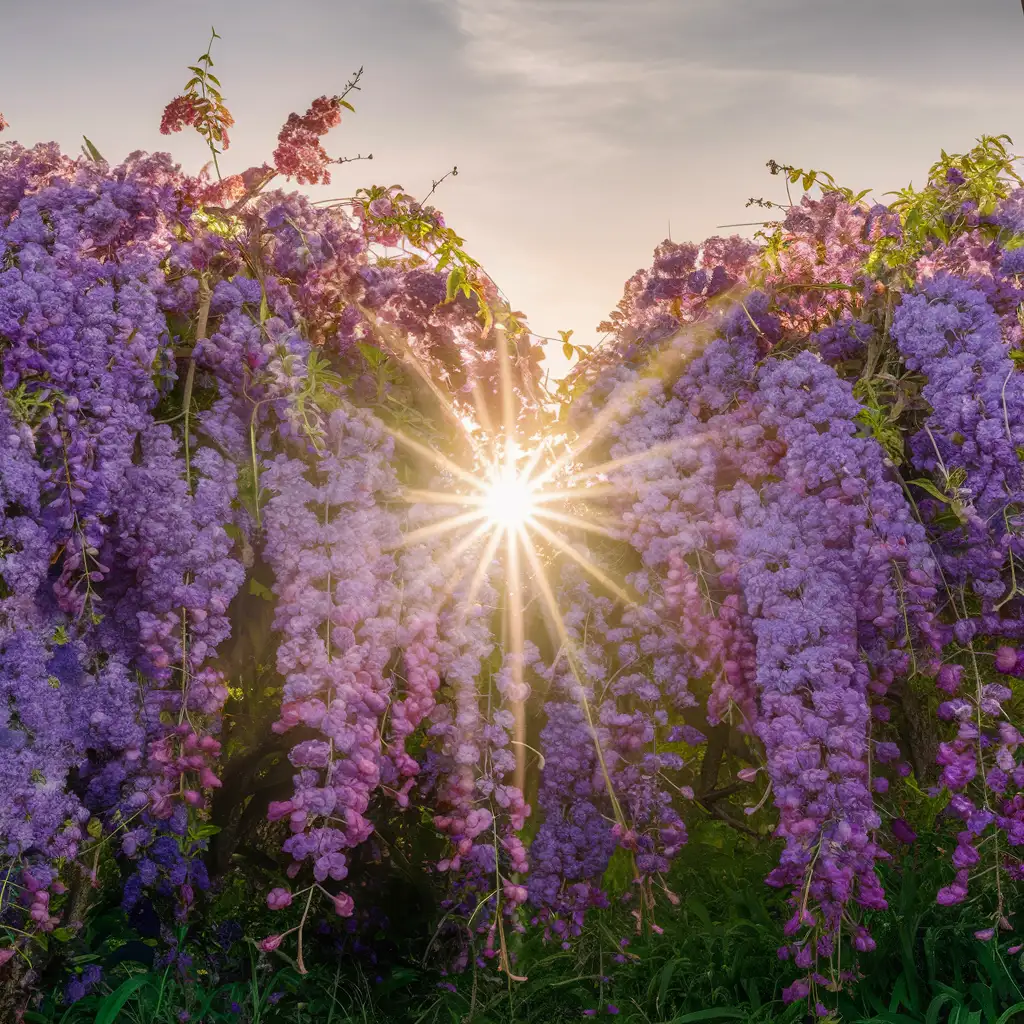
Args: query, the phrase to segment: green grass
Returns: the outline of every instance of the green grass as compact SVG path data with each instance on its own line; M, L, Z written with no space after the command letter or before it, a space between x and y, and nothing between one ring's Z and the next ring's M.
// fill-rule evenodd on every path
M191 1024L514 1024L557 1024L610 1017L609 1004L622 1024L692 1024L727 1020L751 1024L790 1024L806 1020L806 1005L784 1006L780 992L795 976L793 965L778 960L782 921L788 916L782 896L762 883L776 851L756 848L718 823L697 829L668 881L680 905L663 904L656 919L664 934L635 935L627 901L592 916L583 935L567 950L543 941L537 929L509 937L515 970L529 980L512 984L490 965L445 977L432 953L422 962L437 920L426 906L399 902L392 912L395 924L365 936L362 943L338 930L336 920L319 935L315 927L305 940L309 974L301 977L285 954L262 955L250 940L273 930L262 908L242 923L250 935L226 952L217 948L213 923L183 935L182 945L195 959L186 973L125 962L110 970L99 989L71 1007L62 1005L57 972L49 978L50 993L25 1019L30 1024L181 1024L183 1012ZM937 907L933 895L948 873L944 857L926 833L904 859L883 871L891 910L872 915L871 928L879 948L861 958L862 981L837 998L833 1020L866 1024L1024 1024L1024 957L1006 955L1011 936L986 944L972 938L984 907L979 901L956 908ZM65 958L61 971L106 959L129 941L139 942L114 909L106 911ZM242 878L210 908L210 923L261 904Z

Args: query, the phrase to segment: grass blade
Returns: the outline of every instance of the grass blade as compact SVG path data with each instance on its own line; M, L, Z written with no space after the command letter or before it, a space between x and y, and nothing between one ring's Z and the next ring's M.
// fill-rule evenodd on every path
M149 974L137 974L127 979L103 1001L97 1013L94 1024L114 1024L127 1001L141 988L149 982Z

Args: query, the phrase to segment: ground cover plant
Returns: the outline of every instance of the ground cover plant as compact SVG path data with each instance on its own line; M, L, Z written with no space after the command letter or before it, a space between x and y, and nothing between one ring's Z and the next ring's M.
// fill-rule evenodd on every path
M77 159L50 145L0 145L0 1019L33 1021L564 1020L600 1015L640 1021L761 1020L1011 1021L1024 1012L1020 894L1024 840L1024 589L1024 185L1005 137L983 136L968 154L942 155L922 187L873 204L820 173L768 162L788 190L754 237L663 244L630 280L595 349L560 338L575 368L555 385L542 375L542 345L436 209L394 185L315 205L286 185L330 182L326 142L362 79L288 117L269 163L227 176L220 169L234 124L213 69L213 37L160 127L201 133L212 165L190 176L164 155L133 154L114 166L88 141Z

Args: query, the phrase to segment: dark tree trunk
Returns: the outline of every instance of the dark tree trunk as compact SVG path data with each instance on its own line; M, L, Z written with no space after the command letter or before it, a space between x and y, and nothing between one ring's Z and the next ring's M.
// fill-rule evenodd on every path
M937 775L936 757L938 744L938 735L935 715L927 700L915 693L907 680L903 685L900 700L902 719L900 734L908 753L915 776L921 784L934 782Z

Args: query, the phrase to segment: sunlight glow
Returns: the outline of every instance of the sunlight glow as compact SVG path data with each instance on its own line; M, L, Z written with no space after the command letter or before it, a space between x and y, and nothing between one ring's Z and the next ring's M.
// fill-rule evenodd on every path
M495 471L481 508L490 523L503 529L514 532L530 521L536 506L534 488L527 476L518 474L514 465L506 464Z
M440 450L389 426L394 441L433 468L442 478L432 489L406 488L409 505L434 506L438 511L427 524L406 531L396 546L429 545L447 580L435 597L437 609L454 597L458 621L480 612L476 600L494 568L504 594L500 604L502 642L509 655L515 693L522 693L527 608L539 597L539 607L561 657L567 657L581 694L585 694L580 665L547 572L572 561L621 605L634 603L616 569L606 572L573 535L619 536L624 526L612 510L592 504L616 490L611 473L640 463L684 457L695 439L680 439L584 468L574 465L582 452L607 433L617 414L628 406L633 390L617 403L609 402L571 443L563 435L525 436L519 433L518 394L513 385L510 353L501 322L493 325L499 386L501 424L493 422L494 399L476 379L471 390L476 417L457 404L432 380L415 352L386 323L370 321L394 350L403 352L408 364L426 384L473 453L472 465L460 465ZM525 792L526 709L521 698L509 698L508 707L514 716L515 786ZM617 820L621 818L594 729L590 707L582 699ZM675 348L655 359L654 376L667 372L685 353ZM634 387L639 394L649 382L640 381Z
M574 535L588 534L615 539L628 527L601 499L619 490L614 475L621 470L657 473L661 461L692 463L708 435L687 435L606 460L590 458L588 466L580 465L580 455L610 435L618 416L628 413L635 401L670 377L713 336L714 322L691 323L675 333L631 385L618 389L575 438L553 433L541 438L519 433L530 421L518 407L521 394L531 395L523 380L514 387L511 351L516 353L515 340L505 338L506 325L496 319L483 332L492 336L499 380L498 395L491 393L491 380L474 375L471 390L475 415L432 380L417 352L395 329L362 310L385 351L401 352L408 367L421 379L472 454L471 465L460 465L440 450L389 426L394 441L420 458L424 467L432 466L440 478L434 489L406 488L406 501L421 507L415 521L433 521L404 533L395 546L427 545L432 551L446 579L433 598L435 614L451 599L456 623L464 626L470 616L500 614L501 644L508 656L513 685L506 699L491 692L492 679L486 679L489 714L493 697L513 714L514 787L526 794L527 708L524 674L528 608L538 607L555 647L555 663L566 658L591 737L616 822L625 829L626 821L614 790L587 693L587 668L560 608L549 570L557 577L561 567L572 562L623 606L635 605L618 565L609 565L607 572ZM504 591L494 608L481 608L476 602L493 573L494 582ZM499 397L501 423L494 423L494 397ZM712 302L727 301L727 292ZM427 505L438 511L432 518Z

